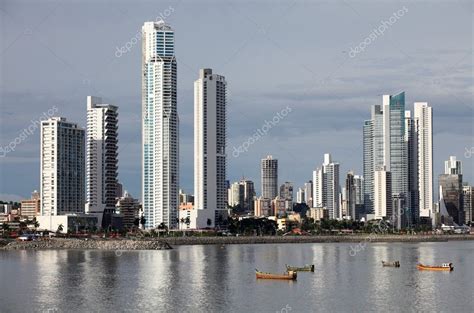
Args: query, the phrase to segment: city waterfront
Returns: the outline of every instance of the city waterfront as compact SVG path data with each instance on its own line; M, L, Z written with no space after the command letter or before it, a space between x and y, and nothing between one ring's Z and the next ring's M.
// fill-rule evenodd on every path
M373 312L378 311L389 312L470 312L474 306L472 291L474 287L474 241L451 241L446 242L400 243L383 243L367 242L364 249L355 254L351 253L354 243L263 244L177 246L172 250L148 251L48 250L38 250L0 251L0 287L2 291L1 312L99 312L122 311L195 312ZM260 281L255 278L255 269L282 274L286 264L296 265L315 264L315 273L298 273L298 281ZM418 262L435 265L451 261L454 265L454 272L432 272L418 271L415 266ZM382 260L391 261L400 260L401 268L386 268L381 265Z

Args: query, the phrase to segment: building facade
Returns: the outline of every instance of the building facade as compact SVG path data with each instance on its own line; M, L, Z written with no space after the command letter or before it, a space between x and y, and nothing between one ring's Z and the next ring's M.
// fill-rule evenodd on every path
M442 193L442 198L443 198L445 207L449 215L457 225L463 225L465 216L464 209L463 195L463 191L462 174L440 174L439 179L440 193Z
M142 28L142 175L143 206L145 221L145 228L155 228L162 223L171 228L176 228L179 202L178 198L179 174L179 124L177 109L177 64L175 56L175 49L174 32L170 26L161 21L159 22L145 22Z
M374 174L375 181L374 182L374 209L375 219L390 219L392 216L392 207L393 205L392 198L391 173L383 167L376 170Z
M261 160L261 194L263 198L274 199L278 194L278 160L269 155L264 159Z
M339 174L339 163L333 162L330 154L324 154L324 162L321 167L316 169L313 173L313 206L318 207L326 207L328 210L330 219L334 219L343 218L340 209L339 193L340 195Z
M225 182L226 178L226 122L227 84L224 76L213 74L212 69L200 69L199 78L194 83L194 187L195 207L197 215L202 214L206 215L206 225L198 225L198 228L215 225L215 210L226 210L226 195L227 191ZM212 224L208 225L207 219L211 219Z
M463 203L465 218L465 223L468 224L473 225L474 223L474 186L464 185L463 188Z
M64 118L60 117L53 117L41 122L41 137L40 175L41 215L45 216L70 214L77 213L84 213L85 205L85 131L76 124L69 122Z
M141 207L139 201L131 196L126 190L122 197L118 198L116 204L116 211L122 218L122 226L127 229L131 229L131 228L139 226L138 220L140 217L140 211Z
M30 199L24 200L21 201L21 216L27 217L28 219L32 219L39 215L40 215L41 208L40 203L41 203L40 198L40 193L35 190L32 194Z
M451 156L450 155L449 160L445 161L445 174L462 174L462 162L458 160L457 160L456 156Z
M419 204L418 202L419 213L419 217L433 217L433 205L434 199L433 182L434 178L433 173L433 147L432 114L432 109L426 102L418 102L414 104L414 116L417 145L418 163L418 172L417 174L418 182Z
M89 214L99 214L102 222L102 227L106 227L111 224L112 215L115 211L118 183L117 179L118 173L118 107L107 104L102 104L102 99L98 97L87 96L87 125L86 148L86 199L85 212Z

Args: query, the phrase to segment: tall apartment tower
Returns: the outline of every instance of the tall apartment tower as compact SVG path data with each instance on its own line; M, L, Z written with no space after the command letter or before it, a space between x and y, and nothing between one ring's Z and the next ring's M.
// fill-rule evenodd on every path
M404 219L408 225L412 225L413 223L418 221L419 215L419 180L418 176L419 168L418 141L418 133L416 130L416 122L409 110L405 111L405 142L407 146L408 172L408 192L406 198L400 197L395 198L394 209L400 208L399 204L403 204L403 200L406 200ZM398 212L402 212L400 209Z
M374 189L375 197L374 207L375 219L381 219L390 218L392 215L392 191L391 184L392 180L391 177L391 173L384 167L377 169L374 173Z
M244 179L243 178L240 182L244 187L244 211L253 212L254 210L254 205L255 195L256 197L255 191L254 182L250 180Z
M313 207L313 181L311 180L307 182L306 182L304 186L304 203L306 203L310 208Z
M433 217L433 204L434 200L433 189L434 180L433 173L433 142L432 119L432 108L425 102L416 102L414 105L414 119L417 144L418 164L418 171L417 175L418 181L419 203L418 202L419 212L419 217Z
M211 69L201 69L199 75L199 79L195 81L194 86L194 185L195 207L198 219L203 221L201 223L197 222L197 227L213 226L215 221L215 210L226 210L226 150L226 92L227 84L224 76L213 74ZM211 219L211 226L206 222Z
M463 205L465 217L464 219L465 223L474 223L474 187L466 184L464 184L463 187Z
M313 173L313 207L326 207L329 214L329 218L333 219L342 218L339 205L339 196L340 192L339 179L339 164L332 161L330 154L324 154L324 162L321 167L316 169Z
M457 160L456 161L456 156L451 156L450 155L449 160L445 161L445 174L462 174L462 165L461 161Z
M97 97L87 96L87 121L86 156L86 199L85 212L91 214L99 214L99 220L102 220L102 227L106 227L110 225L112 215L115 211L116 198L117 194L118 156L118 107L107 104L102 104L102 99Z
M262 197L268 199L274 199L278 194L278 160L269 155L264 159L261 160L261 179Z
M179 203L179 144L177 102L177 65L174 48L174 32L170 26L161 21L159 22L145 22L142 28L142 176L143 208L146 228L155 228L162 223L171 228L175 228Z
M40 172L41 215L62 215L76 213L84 213L85 203L85 171L84 167L85 161L84 151L85 145L85 131L76 124L67 122L65 118L59 117L53 117L41 122L41 143Z

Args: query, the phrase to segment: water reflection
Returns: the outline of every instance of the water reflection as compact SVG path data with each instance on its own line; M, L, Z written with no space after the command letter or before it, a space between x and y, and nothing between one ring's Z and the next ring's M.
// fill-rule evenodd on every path
M125 251L118 253L111 251L22 251L0 252L0 288L2 292L0 311L43 311L52 310L74 312L145 311L174 312L276 312L289 305L293 312L324 311L414 311L469 311L474 305L472 295L474 276L472 265L474 261L474 242L448 242L447 243L393 244L372 243L363 251L354 256L349 255L350 244L343 243L325 244L314 244L182 246L170 251ZM314 263L315 273L299 273L297 282L255 280L254 269L283 273L285 264L301 265ZM454 272L426 272L416 270L417 261L429 264L436 264L452 261L455 265ZM400 260L401 268L388 268L381 265L382 260L392 261ZM18 301L18 294L27 294L24 300Z

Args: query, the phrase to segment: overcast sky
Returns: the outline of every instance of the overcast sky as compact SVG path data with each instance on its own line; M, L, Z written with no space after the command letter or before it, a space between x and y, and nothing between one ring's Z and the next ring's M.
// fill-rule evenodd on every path
M175 30L178 71L178 109L180 117L180 185L187 192L193 193L193 83L200 68L207 67L226 77L228 84L228 179L233 182L244 176L255 181L260 194L260 159L270 154L279 160L279 181L292 181L298 187L311 178L313 170L323 162L323 153L331 153L334 160L341 163L341 181L349 169L362 174L362 124L370 115L370 105L382 103L382 95L405 91L407 109L413 109L413 102L426 101L434 108L434 164L435 186L449 155L456 155L463 163L465 180L473 183L474 142L473 137L473 7L471 1L265 1L20 1L2 0L0 4L1 35L0 52L0 87L1 95L0 124L0 144L2 148L19 138L22 131L54 107L58 108L57 114L85 127L86 95L103 96L104 102L119 105L119 179L134 197L141 197L141 45L139 33L143 22L164 18ZM31 191L39 188L39 128L15 143L15 150L0 158L0 199L15 199L29 196ZM292 111L245 152L236 157L233 148L241 145L270 119L287 107ZM364 49L354 50L365 40ZM373 34L382 25L383 33Z

